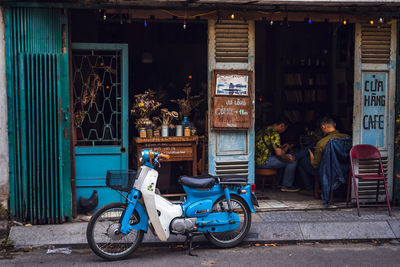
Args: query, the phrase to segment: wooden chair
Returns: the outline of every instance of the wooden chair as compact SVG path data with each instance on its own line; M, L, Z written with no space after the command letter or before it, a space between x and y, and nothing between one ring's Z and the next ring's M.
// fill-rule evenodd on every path
M265 179L269 178L267 177L276 176L277 174L277 169L266 169L256 168L255 173L256 177L261 177L262 181L262 189L264 189L265 185Z

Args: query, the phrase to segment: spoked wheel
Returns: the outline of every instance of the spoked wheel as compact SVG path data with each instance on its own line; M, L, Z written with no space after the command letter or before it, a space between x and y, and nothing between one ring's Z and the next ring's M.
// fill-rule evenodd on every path
M208 240L213 244L219 247L223 247L224 248L236 246L238 244L245 238L250 228L251 222L251 214L246 202L240 197L235 195L231 195L231 203L233 211L238 215L240 220L238 228L232 231L227 232L215 233L209 232L205 235ZM228 212L228 204L226 198L222 197L214 203L212 208L212 212Z
M125 235L119 231L121 226L120 220L122 215L126 209L126 205L121 203L111 203L99 209L92 217L89 222L87 229L87 240L90 247L94 253L103 258L109 260L118 260L123 259L129 256L141 243L144 235L143 231L132 230L129 234ZM131 217L130 224L133 225L139 222L140 218L135 210Z

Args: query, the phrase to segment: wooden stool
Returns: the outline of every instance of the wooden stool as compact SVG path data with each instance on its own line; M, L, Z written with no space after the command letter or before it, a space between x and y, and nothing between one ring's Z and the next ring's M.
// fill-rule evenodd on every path
M271 176L276 176L277 174L277 169L264 169L256 168L255 172L256 176L261 176L262 178L262 189L264 189L265 182L265 178Z

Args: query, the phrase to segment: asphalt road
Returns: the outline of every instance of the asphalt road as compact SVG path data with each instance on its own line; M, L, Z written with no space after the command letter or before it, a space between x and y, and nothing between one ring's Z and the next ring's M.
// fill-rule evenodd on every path
M353 243L315 244L285 245L271 246L272 244L245 245L229 249L199 248L195 251L198 257L188 256L180 247L149 247L139 248L129 259L110 263L99 258L87 249L72 249L72 253L68 255L62 254L48 254L46 249L38 249L28 252L18 252L11 255L13 259L0 259L0 266L116 266L161 266L165 267L176 266L182 267L191 266L284 266L400 266L400 242L378 244L370 242L368 243Z

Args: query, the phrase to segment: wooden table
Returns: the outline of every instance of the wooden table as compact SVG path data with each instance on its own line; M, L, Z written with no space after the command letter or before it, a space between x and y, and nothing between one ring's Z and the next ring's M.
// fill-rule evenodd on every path
M144 138L136 137L134 140L136 147L137 155L137 159L141 158L140 157L140 153L142 149L150 149L156 152L170 155L170 159L167 160L163 159L160 161L166 162L192 161L192 174L193 176L197 175L197 145L199 140L199 136L184 136L180 137L174 136L169 137L164 137ZM139 169L140 163L138 160L137 165Z

